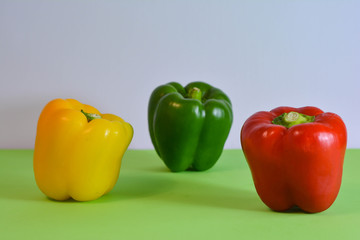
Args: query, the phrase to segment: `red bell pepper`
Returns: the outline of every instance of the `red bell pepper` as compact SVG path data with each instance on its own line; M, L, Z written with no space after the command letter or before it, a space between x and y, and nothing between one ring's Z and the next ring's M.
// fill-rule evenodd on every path
M315 107L294 108L290 107L280 107L267 112L257 112L246 120L241 131L241 143L244 154L251 171L256 190L262 201L270 208L276 211L285 211L297 207L306 212L321 212L330 207L335 200L340 189L347 138L346 126L340 117L333 113L323 111Z

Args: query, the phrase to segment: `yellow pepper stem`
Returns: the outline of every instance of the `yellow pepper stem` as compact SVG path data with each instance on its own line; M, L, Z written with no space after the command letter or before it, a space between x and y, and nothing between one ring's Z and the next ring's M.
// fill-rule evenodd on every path
M82 110L81 111L86 117L88 122L89 122L95 119L99 119L102 117L98 114L92 113L87 113Z

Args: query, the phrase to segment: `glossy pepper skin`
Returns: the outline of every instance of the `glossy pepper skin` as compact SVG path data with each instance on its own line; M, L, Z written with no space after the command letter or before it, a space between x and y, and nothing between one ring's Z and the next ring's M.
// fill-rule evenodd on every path
M148 107L148 123L151 139L157 153L164 162L167 167L173 172L188 170L202 171L211 168L216 162L221 154L232 124L233 114L230 100L224 92L204 82L193 82L188 84L185 88L176 82L172 82L158 87L152 92Z
M306 212L314 213L323 211L329 208L335 200L340 189L347 138L347 134L345 125L341 118L336 114L323 111L315 107L292 108L288 107L280 107L267 112L257 112L245 121L241 131L241 142L243 151L250 169L257 192L263 202L270 208L276 211L286 211L296 206ZM295 112L314 117L313 121L292 126L288 128L284 126L272 123L279 115L291 112Z
M80 201L84 201L95 200L110 191L114 186L118 178L122 157L128 146L133 136L133 131L132 126L119 117L111 114L101 114L96 108L79 102L73 99L56 99L49 102L44 108L40 116L38 121L33 164L36 182L41 191L50 198L57 200L66 200L70 198ZM88 121L87 117L80 110L88 113L97 114L96 116L101 118Z

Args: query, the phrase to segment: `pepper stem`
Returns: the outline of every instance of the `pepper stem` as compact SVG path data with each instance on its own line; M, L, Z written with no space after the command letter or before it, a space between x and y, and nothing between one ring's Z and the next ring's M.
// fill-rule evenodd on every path
M274 124L281 125L287 128L289 128L295 125L312 122L315 120L315 116L311 116L303 114L296 112L288 112L290 113L285 113L275 118L272 122Z
M202 93L200 89L196 87L194 87L190 89L188 93L188 97L192 99L196 99L200 101L201 101L202 95Z
M99 114L91 113L87 113L82 110L81 111L86 117L88 122L89 122L95 119L99 119L102 118Z

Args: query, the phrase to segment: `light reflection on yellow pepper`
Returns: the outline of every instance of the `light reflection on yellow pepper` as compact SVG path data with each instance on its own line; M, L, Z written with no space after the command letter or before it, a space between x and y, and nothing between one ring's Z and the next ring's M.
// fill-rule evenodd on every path
M119 117L111 114L101 114L96 108L79 102L73 99L55 99L48 103L43 110L41 114L38 122L34 153L34 170L36 182L41 191L50 198L57 200L66 200L70 198L80 201L87 201L96 199L109 192L114 186L118 179L122 157L133 137L133 129L131 125ZM101 118L92 120L88 122L87 118L81 111L88 113L100 114Z

